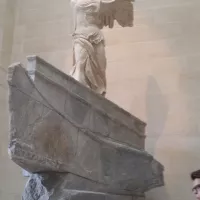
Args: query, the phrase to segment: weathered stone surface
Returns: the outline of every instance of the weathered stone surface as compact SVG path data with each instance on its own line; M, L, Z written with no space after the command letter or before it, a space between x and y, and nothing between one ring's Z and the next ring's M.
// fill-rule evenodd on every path
M50 105L55 109L72 120L75 123L80 126L90 128L91 132L96 132L109 137L113 139L133 146L136 148L144 149L145 130L146 124L139 119L129 113L110 101L100 95L98 95L78 82L72 78L46 62L38 57L33 56L28 58L28 63L27 72L29 76L33 79L35 86L40 92L44 98L49 101L44 103ZM35 94L35 98L41 99L41 95ZM124 136L126 130L126 138Z
M47 200L66 200L70 199L77 200L81 199L92 200L138 200L143 197L136 195L128 195L117 190L108 190L106 185L102 185L91 181L71 174L65 173L51 173L47 173L33 174L28 181L23 195L23 200L34 200L38 199Z
M30 57L27 71L19 64L15 64L9 68L9 75L8 79L10 91L9 101L10 109L10 137L9 152L12 160L27 171L35 173L48 171L67 172L89 180L96 182L101 185L106 185L107 190L118 191L131 195L136 194L142 194L149 189L163 185L163 166L152 158L153 157L144 151L144 133L145 123L136 118L103 97L94 93L80 84L72 78L63 73L39 58Z

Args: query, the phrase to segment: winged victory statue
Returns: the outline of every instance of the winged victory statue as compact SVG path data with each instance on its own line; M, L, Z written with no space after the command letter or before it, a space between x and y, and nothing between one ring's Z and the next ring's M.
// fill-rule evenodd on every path
M114 22L117 21L120 26L125 27L129 27L133 26L133 0L71 0L73 11L74 24L73 39L73 67L70 73L71 76L78 81L95 92L104 96L105 96L106 92L106 65L105 46L105 42L104 37L101 31L102 28L107 26L110 28L114 28Z

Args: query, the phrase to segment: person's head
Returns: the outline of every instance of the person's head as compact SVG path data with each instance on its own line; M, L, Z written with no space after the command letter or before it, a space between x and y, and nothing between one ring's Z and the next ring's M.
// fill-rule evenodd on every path
M200 200L200 170L198 170L191 173L191 178L193 182L193 186L192 190L195 195L197 199L198 200Z

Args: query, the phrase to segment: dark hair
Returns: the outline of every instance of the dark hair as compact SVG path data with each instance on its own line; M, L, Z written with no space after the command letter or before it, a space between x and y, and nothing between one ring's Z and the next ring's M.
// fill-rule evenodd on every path
M198 178L200 178L200 170L198 170L191 173L191 179L194 180Z

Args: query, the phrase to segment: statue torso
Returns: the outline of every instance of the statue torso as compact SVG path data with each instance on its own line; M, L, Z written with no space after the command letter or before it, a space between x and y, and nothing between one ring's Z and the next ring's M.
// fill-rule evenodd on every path
M79 36L85 37L87 39L92 43L98 43L104 40L103 34L101 33L99 25L100 25L99 11L100 9L100 0L73 0L72 2L74 11L75 25L74 35Z

